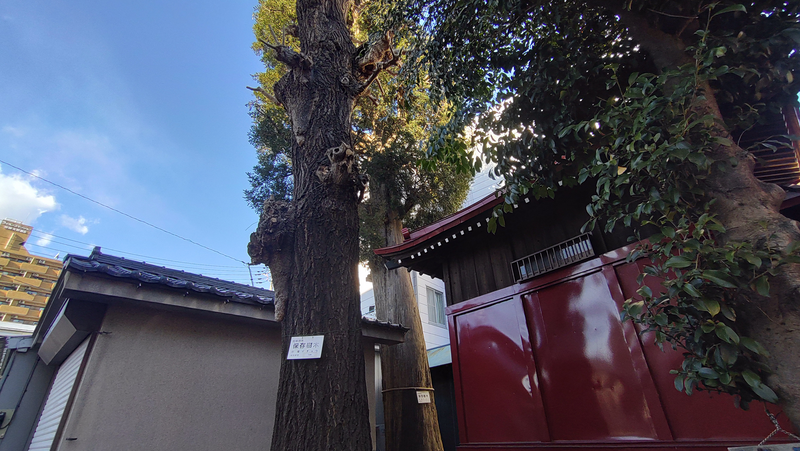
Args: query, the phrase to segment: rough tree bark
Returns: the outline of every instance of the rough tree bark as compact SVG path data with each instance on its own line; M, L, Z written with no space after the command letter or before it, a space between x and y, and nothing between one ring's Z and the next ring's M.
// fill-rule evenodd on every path
M443 447L439 427L425 342L417 303L408 269L402 268L388 271L380 258L369 262L372 276L377 318L410 327L402 344L381 347L381 365L383 380L383 402L386 425L386 451L442 451ZM396 213L389 212L382 228L386 246L402 243L402 222ZM419 405L416 394L417 388L430 390L432 403ZM371 191L377 195L380 187Z
M360 69L358 55L368 53L368 44L356 49L346 25L347 0L297 0L299 53L275 40L274 45L263 41L290 70L274 87L274 97L286 110L291 122L294 139L291 154L294 178L293 200L289 203L266 201L256 233L252 233L248 251L254 263L265 263L271 268L276 292L276 318L282 322L283 350L274 430L271 449L277 451L367 451L371 449L357 273L358 255L358 227L357 204L366 185L366 178L359 174L351 147L351 115L354 100L394 58L375 61L370 73ZM290 337L303 335L324 335L322 358L311 360L286 360Z
M794 241L800 240L798 223L780 214L780 207L786 193L776 185L762 182L753 175L755 160L753 156L737 145L729 130L717 124L712 130L715 136L725 138L734 144L729 146L718 144L709 150L710 155L717 161L736 161L735 165L727 165L724 171L716 169L701 184L707 194L716 200L711 209L726 229L725 240L753 243L757 247L764 247L768 242L779 249L786 249ZM796 430L800 431L800 332L800 264L787 264L778 268L778 272L771 280L770 297L761 296L754 292L742 293L739 301L745 310L739 319L745 321L747 332L770 352L770 357L765 362L773 372L766 382L780 398L782 407ZM679 38L648 26L646 19L617 6L611 8L623 21L636 41L651 55L658 68L675 68L685 64L694 64L694 60L686 53L686 44ZM699 87L705 95L703 100L698 100L694 113L699 117L710 114L717 118L718 124L725 124L712 88L705 82ZM609 3L601 0L600 4L608 7Z

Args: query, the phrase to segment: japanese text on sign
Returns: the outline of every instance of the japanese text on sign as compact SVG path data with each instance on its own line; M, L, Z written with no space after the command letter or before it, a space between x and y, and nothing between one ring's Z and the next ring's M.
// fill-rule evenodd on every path
M304 359L317 359L321 357L324 337L323 335L318 335L316 336L296 336L291 338L290 346L287 356L287 360Z

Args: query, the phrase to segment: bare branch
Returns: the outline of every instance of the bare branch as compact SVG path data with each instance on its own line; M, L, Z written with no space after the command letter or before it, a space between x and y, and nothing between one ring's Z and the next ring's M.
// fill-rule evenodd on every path
M268 27L271 34L276 45L282 45L281 42L282 41L279 41L270 23L268 26Z
M293 68L300 68L306 70L310 69L314 62L308 57L296 51L285 45L280 44L270 26L270 30L273 36L276 41L276 45L273 45L266 41L260 38L258 40L261 44L276 51L276 59L279 61L284 63Z
M675 18L679 18L692 20L696 20L698 16L690 16L678 15L670 14L652 9L653 8L648 8L648 10L654 13L665 16Z
M257 40L263 45L269 48L277 51L278 49L278 47L271 44L264 40L260 38Z
M282 106L282 103L273 95L269 93L265 90L259 87L255 88L247 86L246 87L246 88L252 91L260 93L262 95L277 105Z
M376 82L379 89L382 95L385 96L386 94L379 79L376 78L375 82Z

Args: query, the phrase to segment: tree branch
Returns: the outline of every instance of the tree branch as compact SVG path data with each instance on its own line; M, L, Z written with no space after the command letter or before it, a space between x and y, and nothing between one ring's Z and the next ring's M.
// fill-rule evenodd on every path
M305 70L311 69L313 62L309 57L295 51L288 46L279 44L276 37L276 45L273 45L264 40L259 38L259 42L263 45L275 51L277 60L293 68L299 68Z
M372 83L376 79L380 72L390 67L398 65L402 54L402 50L391 50L392 57L388 60L379 62L374 65L374 70L371 75L367 78L357 90L357 94L364 92Z
M273 278L273 283L275 290L274 300L276 321L282 321L286 307L286 303L291 297L291 281L293 265L293 256L295 217L295 208L293 203L285 201L277 201L271 198L264 202L257 230L251 234L248 250L252 263L263 263L269 267Z
M252 91L260 93L262 95L274 103L279 106L282 106L282 103L273 95L269 93L265 90L259 87L255 88L247 86L246 87L246 88Z

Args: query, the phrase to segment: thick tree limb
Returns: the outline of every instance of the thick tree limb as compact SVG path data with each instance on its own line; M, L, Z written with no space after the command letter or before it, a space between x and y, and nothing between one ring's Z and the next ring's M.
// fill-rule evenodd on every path
M295 218L295 206L290 202L268 199L264 204L256 232L251 234L248 250L252 263L262 263L270 267L275 293L274 303L275 307L275 317L276 321L282 321L284 316L287 302L291 297L291 286L293 263L292 247L294 238Z

